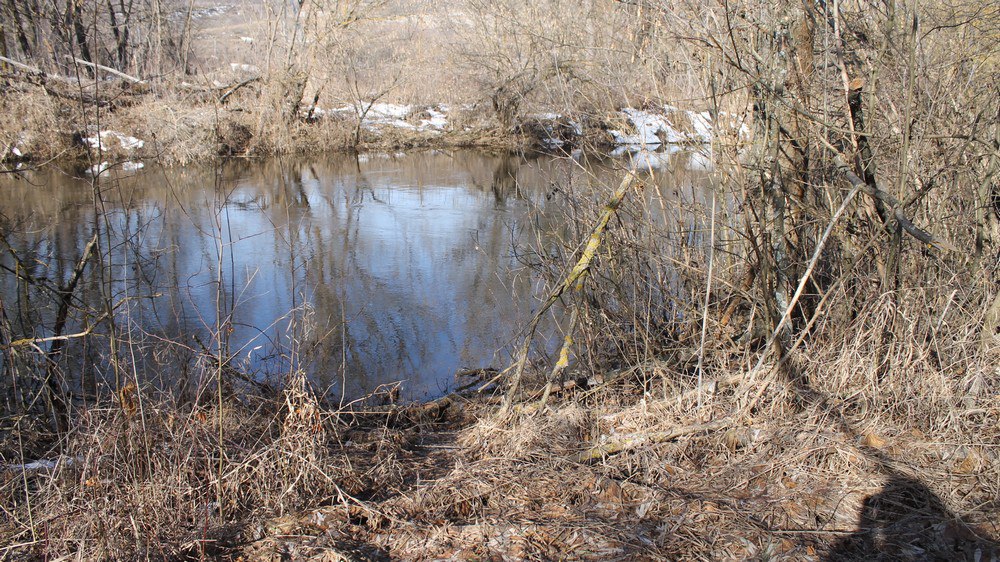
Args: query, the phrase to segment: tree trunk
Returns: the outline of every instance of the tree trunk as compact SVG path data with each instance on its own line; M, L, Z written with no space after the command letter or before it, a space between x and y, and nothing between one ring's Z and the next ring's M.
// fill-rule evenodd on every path
M83 22L83 8L82 4L83 0L71 0L70 11L70 19L76 39L81 58L89 62L95 62L92 58L88 43L88 39L86 29Z

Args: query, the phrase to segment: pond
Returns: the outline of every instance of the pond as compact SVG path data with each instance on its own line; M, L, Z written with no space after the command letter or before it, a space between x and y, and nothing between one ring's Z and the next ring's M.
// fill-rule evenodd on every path
M136 377L162 385L197 384L194 365L222 353L231 367L259 381L303 369L317 388L333 397L356 398L385 384L400 383L404 399L430 399L453 389L457 370L504 366L521 327L529 320L545 288L532 264L533 252L550 244L570 244L586 225L570 225L560 191L616 182L611 164L582 165L570 157L496 155L473 151L429 151L405 154L335 155L314 158L240 161L166 169L154 167L94 182L57 170L0 178L0 217L4 238L0 295L15 337L50 337L59 312L58 286L66 286L95 232L100 259L87 262L71 297L65 334L80 334L113 317L118 337L118 355ZM63 371L78 393L99 392L99 381L120 383L109 362L107 335L71 339L61 360ZM543 329L541 349L556 342L551 325ZM705 178L695 172L682 181L700 186ZM675 194L678 178L663 174Z

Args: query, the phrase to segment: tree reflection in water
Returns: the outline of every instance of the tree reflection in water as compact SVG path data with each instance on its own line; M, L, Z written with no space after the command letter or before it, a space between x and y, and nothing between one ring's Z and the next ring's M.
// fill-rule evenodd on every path
M304 369L318 387L350 400L384 383L404 380L403 397L418 399L445 393L458 369L501 365L507 358L503 351L529 316L541 287L537 276L516 258L515 246L572 240L578 228L552 189L588 176L573 160L458 152L369 157L363 161L344 155L312 160L229 161L221 165L145 171L138 176L100 183L104 210L97 216L90 183L52 172L3 185L1 205L4 235L31 277L59 283L67 279L95 228L101 233L103 267L90 267L75 295L71 333L94 323L102 301L102 278L110 294L127 361L148 381L165 386L198 386L186 377L197 358L224 348L232 366L258 378L279 377L293 369ZM55 313L51 291L7 273L0 278L0 290L16 336L49 336ZM100 391L102 379L112 381L105 338L83 338L70 342L60 365L71 388L84 397ZM10 272L19 269L11 252L4 251L0 261Z

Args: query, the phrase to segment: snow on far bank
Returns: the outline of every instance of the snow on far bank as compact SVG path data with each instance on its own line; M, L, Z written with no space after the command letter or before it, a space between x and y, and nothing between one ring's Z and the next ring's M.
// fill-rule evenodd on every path
M425 111L429 114L429 118L421 120L421 125L440 130L446 128L448 124L448 118L445 112L436 110L432 108L429 108Z
M230 68L232 72L240 72L250 74L260 74L260 68L255 65L248 64L242 63L230 63Z
M621 145L635 145L641 147L680 143L687 140L686 136L676 129L664 115L630 108L622 109L622 113L633 126L636 133L629 134L619 130L608 130L615 143Z
M412 130L422 132L441 132L449 127L449 119L448 114L450 107L446 104L440 104L433 106L419 106L384 103L372 103L367 105L363 104L344 106L327 110L317 107L313 109L313 116L321 117L333 114L341 116L355 117L359 114L364 115L362 125L369 130L376 130L387 127Z
M622 109L621 113L631 127L632 131L608 130L615 144L635 147L641 149L663 145L685 143L706 144L711 143L716 130L716 126L709 111L698 112L681 110L667 104L660 110L640 110L629 108ZM740 139L749 138L749 128L744 124L738 123L732 115L721 112L720 116L724 121L723 126L735 130Z
M654 150L658 147L679 144L710 144L718 129L709 111L699 112L679 109L668 104L656 109L623 108L609 119L625 126L608 130L608 140L612 145L630 147L630 151ZM363 114L362 127L374 131L389 128L435 133L450 129L452 108L445 103L426 106L385 103L355 104L328 109L317 107L311 108L311 115L318 120L325 117L356 118ZM536 135L542 145L549 148L559 148L572 141L574 137L584 137L586 132L582 123L559 113L549 112L525 115L522 132ZM719 116L727 133L734 132L742 140L750 137L750 129L733 115L723 113Z
M112 140L117 140L122 150L129 151L129 152L143 148L144 141L134 137L126 135L116 131L108 130L106 131L101 131L93 136L83 138L84 143L94 149L99 149L106 150L112 148Z
M23 132L18 135L17 139L10 143L0 143L0 163L9 160L16 161L21 160L26 158L27 153L28 137L26 133Z

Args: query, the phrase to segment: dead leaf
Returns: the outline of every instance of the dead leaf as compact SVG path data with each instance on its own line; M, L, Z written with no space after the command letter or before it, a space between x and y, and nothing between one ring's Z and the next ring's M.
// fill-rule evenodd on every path
M864 435L861 443L863 446L875 448L879 449L884 448L887 444L887 440L873 433L868 433Z
M959 462L955 470L960 474L972 474L979 470L981 464L981 460L977 452L973 450L969 452L961 462Z

